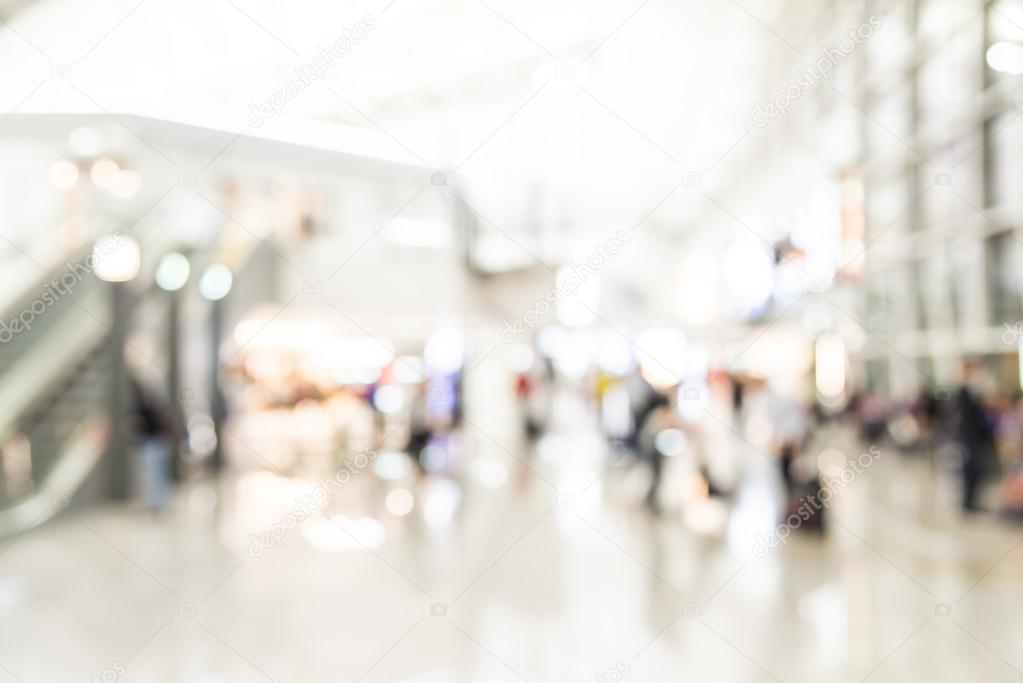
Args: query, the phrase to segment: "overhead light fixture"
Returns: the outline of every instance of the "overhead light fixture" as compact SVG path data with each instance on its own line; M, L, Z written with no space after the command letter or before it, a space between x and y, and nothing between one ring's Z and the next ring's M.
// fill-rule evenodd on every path
M112 188L120 172L120 168L116 161L108 158L100 158L93 162L90 171L90 175L92 180L95 185L103 189L108 189Z
M233 276L229 268L222 264L216 263L209 266L203 274L199 283L199 290L201 295L208 300L213 301L218 301L223 299L230 292L233 282Z
M997 43L989 48L986 54L986 62L993 70L1011 75L1023 75L1023 45L1003 41Z
M78 179L79 173L78 167L73 163L67 160L60 160L51 165L48 176L51 183L56 189L64 191L71 189L76 183Z
M141 263L141 252L138 242L129 237L120 234L104 236L94 243L92 255L93 268L96 275L102 280L109 282L127 282L133 280L138 274Z
M190 274L190 262L186 256L178 252L172 252L163 256L158 266L155 276L156 284L165 291L178 291L186 284Z

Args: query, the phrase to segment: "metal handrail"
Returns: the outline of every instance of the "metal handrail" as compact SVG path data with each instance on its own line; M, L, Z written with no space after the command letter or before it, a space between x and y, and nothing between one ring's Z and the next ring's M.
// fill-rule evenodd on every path
M12 301L0 313L0 320L9 320L32 303L46 287L56 276L71 265L85 259L92 251L92 246L80 246L77 250L72 250L61 263L55 264L51 267L28 287L24 291L20 297Z
M73 307L82 309L84 313L96 316L97 312L90 310L81 304L95 288L99 281L92 271L85 265L86 253L81 251L76 257L53 269L27 289L21 298L0 314L0 378L4 376L44 338L60 325L67 311ZM66 276L72 272L73 283ZM58 280L64 276L64 283ZM55 281L59 287L52 286Z
M0 448L17 435L25 437L30 449L30 469L23 490L0 491L0 536L22 532L49 519L62 509L56 499L66 502L87 483L110 444L115 419L124 417L111 414L107 378L110 369L112 333L110 327L112 311L104 283L90 270L80 276L72 291L48 303L45 311L38 308L37 323L0 345ZM8 320L34 304L50 283L68 268L84 262L90 251L84 247L37 280L16 302L8 305L0 320ZM175 243L153 236L156 243L149 256L155 260ZM159 289L148 279L149 285L136 292L138 302L147 301Z
M30 486L27 491L14 497L0 496L0 536L21 532L30 527L39 525L59 512L85 483L103 455L109 441L109 417L102 408L103 388L92 384L101 378L109 336L104 336L80 356L80 360L70 371L40 390L32 407L23 413L17 423L17 431L27 437L31 454L26 476L30 478ZM81 396L83 387L92 397ZM65 414L69 407L74 412Z

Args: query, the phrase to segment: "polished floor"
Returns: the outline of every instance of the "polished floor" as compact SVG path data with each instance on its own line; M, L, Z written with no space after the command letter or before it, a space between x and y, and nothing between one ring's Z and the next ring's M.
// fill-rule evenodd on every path
M986 517L962 522L951 508L955 491L927 460L887 451L838 491L828 506L829 532L822 538L802 528L777 547L756 549L778 517L776 467L723 425L715 448L732 448L741 467L740 485L726 502L687 495L693 481L682 457L671 462L665 479L665 513L654 518L640 506L645 469L611 458L592 431L582 426L559 429L532 453L469 424L463 439L476 458L458 482L434 476L416 483L397 459L378 460L335 485L310 473L249 465L216 484L198 483L181 491L167 515L154 518L132 508L109 506L69 512L37 530L0 542L0 681L350 681L411 683L541 681L1011 681L1022 681L1023 529ZM817 444L854 458L863 450L839 432L822 435ZM331 501L319 507L317 487L331 489ZM258 452L259 444L234 444L236 450Z

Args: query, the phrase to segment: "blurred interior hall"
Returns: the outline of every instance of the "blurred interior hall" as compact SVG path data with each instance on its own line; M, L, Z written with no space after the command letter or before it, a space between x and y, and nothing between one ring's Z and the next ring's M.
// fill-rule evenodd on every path
M1023 8L1023 0L363 0L284 3L267 0L0 0L0 683L90 682L607 683L677 680L766 683L1023 682L1023 198Z

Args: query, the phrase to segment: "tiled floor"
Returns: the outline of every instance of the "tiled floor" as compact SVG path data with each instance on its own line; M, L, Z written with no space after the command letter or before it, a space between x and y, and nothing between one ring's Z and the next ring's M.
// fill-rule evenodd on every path
M1022 681L1023 530L988 519L963 523L947 508L949 494L926 463L885 451L879 460L838 492L831 503L831 531L822 539L804 531L765 554L754 552L754 533L769 534L776 512L774 466L746 448L744 487L726 504L703 503L653 519L639 506L643 469L608 465L598 440L585 430L567 430L546 440L526 471L517 461L524 453L484 437L473 439L487 460L459 485L438 479L421 485L410 515L404 493L385 498L386 491L412 486L399 470L386 483L369 471L355 474L321 516L295 504L301 491L315 492L317 481L256 470L184 491L167 517L159 518L112 506L72 513L7 543L0 556L0 681L364 681L368 683L631 681ZM666 483L669 490L685 489L683 466L675 461Z

